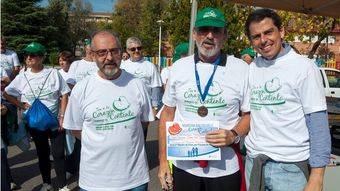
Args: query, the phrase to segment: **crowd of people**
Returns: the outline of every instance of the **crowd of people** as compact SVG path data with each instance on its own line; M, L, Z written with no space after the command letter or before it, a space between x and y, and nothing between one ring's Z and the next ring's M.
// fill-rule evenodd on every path
M38 100L47 107L53 117L58 120L58 124L45 129L26 124L27 129L36 147L40 171L43 182L41 191L56 189L62 191L70 190L67 185L67 174L79 174L79 187L81 191L112 191L116 190L147 191L150 178L145 146L149 123L158 117L159 165L158 177L163 190L186 191L218 191L222 190L239 191L262 191L266 190L285 191L322 191L325 166L329 163L331 148L326 102L319 71L312 61L300 55L288 44L283 41L285 33L280 17L275 11L268 9L257 9L248 16L245 26L245 33L253 48L247 48L241 52L241 59L222 52L222 47L228 39L227 20L219 9L207 7L198 11L193 31L193 38L195 42L195 55L188 55L189 43L181 43L175 49L174 64L162 70L161 75L155 65L144 59L142 52L143 46L141 40L136 37L127 38L125 51L116 34L106 31L95 32L85 43L85 56L80 60L75 61L71 52L63 51L59 53L58 58L61 69L47 68L43 65L47 49L41 44L33 41L23 49L25 66L21 67L19 60L15 52L6 49L5 39L1 38L1 190L8 191L14 183L7 160L8 130L19 123L17 119L10 123L8 119L12 117L30 120L28 114ZM220 160L177 160L169 161L167 157L167 144L166 123L171 121L179 123L192 122L217 122L218 129L206 132L204 140L212 146L220 149ZM56 173L56 184L52 187L51 180L50 152L53 157L54 168ZM242 156L240 142L243 138L247 156Z

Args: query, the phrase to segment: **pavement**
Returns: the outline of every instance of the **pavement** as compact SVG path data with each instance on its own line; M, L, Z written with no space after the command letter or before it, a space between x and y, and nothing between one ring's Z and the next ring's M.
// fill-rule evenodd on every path
M11 173L15 183L21 187L17 191L39 191L42 185L42 179L40 175L38 164L38 160L36 154L36 150L33 142L31 142L31 147L29 151L23 152L16 146L10 146L9 148L8 159L11 170ZM151 123L149 128L148 135L146 143L146 150L147 154L150 173L149 191L157 191L161 189L157 176L158 166L159 166L158 159L158 142L157 138L158 134L157 129L158 125L158 121ZM78 176L72 176L68 181L69 188L73 191L78 191ZM55 173L52 169L52 185L55 181Z

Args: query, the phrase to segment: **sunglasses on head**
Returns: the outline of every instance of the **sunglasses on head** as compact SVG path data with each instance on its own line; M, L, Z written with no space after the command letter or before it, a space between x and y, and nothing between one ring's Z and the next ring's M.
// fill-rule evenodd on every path
M133 51L133 52L137 50L140 51L142 50L142 47L133 47L128 49L131 51Z

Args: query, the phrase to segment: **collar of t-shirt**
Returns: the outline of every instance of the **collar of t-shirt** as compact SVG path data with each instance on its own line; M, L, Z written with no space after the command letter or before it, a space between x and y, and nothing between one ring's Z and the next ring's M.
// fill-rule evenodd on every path
M291 46L287 43L283 43L282 45L283 47L283 51L282 51L272 59L266 59L265 57L261 56L261 57L264 63L265 62L266 64L270 64L276 62L274 61L286 55L292 50Z

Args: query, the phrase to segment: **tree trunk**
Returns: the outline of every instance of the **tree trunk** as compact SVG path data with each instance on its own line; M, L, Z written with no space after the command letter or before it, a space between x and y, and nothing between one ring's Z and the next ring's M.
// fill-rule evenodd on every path
M314 55L321 43L321 41L325 39L331 32L335 27L336 23L336 19L332 19L332 23L331 26L328 31L324 33L319 35L318 38L318 40L314 43L312 48L308 55L309 56L307 57L312 59Z

